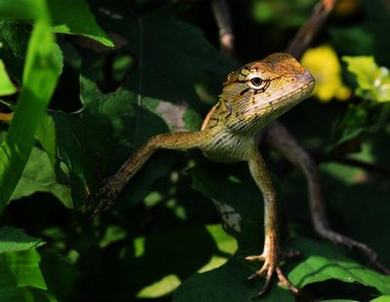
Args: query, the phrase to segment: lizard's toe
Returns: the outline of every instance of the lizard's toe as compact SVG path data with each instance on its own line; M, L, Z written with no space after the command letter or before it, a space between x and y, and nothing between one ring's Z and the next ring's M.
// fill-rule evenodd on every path
M98 201L98 204L94 210L92 215L91 218L92 219L97 215L102 212L106 211L112 207L116 199L118 194L111 184L109 180L108 182L93 195L90 198L96 201Z
M294 286L288 279L283 272L281 268L282 263L280 260L281 257L278 256L276 249L271 248L259 255L249 256L245 258L245 260L252 261L264 261L264 262L260 269L255 272L255 273L248 277L248 280L252 280L257 278L264 277L265 278L265 282L262 288L256 296L259 297L267 293L270 288L273 276L275 275L278 279L278 284L289 289L291 293L295 295L299 295L299 289ZM292 253L288 252L289 253L280 253L284 257L288 258L293 256L297 256L296 252Z

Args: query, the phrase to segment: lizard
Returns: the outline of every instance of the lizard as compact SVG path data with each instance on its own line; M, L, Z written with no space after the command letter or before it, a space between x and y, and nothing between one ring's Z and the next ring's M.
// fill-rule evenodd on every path
M111 207L118 195L127 183L158 148L184 151L199 148L208 159L219 162L232 163L243 161L247 162L252 177L262 193L264 201L264 246L261 254L245 257L249 261L262 261L262 265L249 279L265 276L265 282L258 296L263 294L269 289L273 275L277 276L279 283L285 286L294 294L298 294L299 290L290 282L281 269L281 252L279 246L277 203L276 194L265 162L258 148L259 134L274 120L311 95L315 85L315 80L308 70L303 67L294 57L286 53L274 53L261 60L249 63L228 75L218 102L207 114L199 131L189 132L163 133L153 136L133 154L127 160L119 169L117 173L108 178L106 184L95 194L94 199L101 200L94 211L94 215Z

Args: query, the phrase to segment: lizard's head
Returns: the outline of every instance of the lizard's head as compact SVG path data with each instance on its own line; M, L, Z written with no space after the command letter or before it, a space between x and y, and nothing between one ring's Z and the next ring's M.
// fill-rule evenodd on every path
M285 53L275 53L262 60L250 63L241 68L237 71L229 74L224 86L220 101L231 111L230 118L227 118L229 128L241 131L249 130L257 130L267 124L281 115L302 100L310 95L314 88L315 82L311 74L294 58L290 55Z

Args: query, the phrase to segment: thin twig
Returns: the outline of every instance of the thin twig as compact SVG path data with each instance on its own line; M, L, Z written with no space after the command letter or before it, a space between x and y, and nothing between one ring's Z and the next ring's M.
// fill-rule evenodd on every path
M308 48L316 34L322 26L329 14L333 9L337 1L338 0L320 0L314 8L310 17L306 23L302 26L290 43L285 52L292 54L295 58L299 59L305 50Z
M232 24L230 12L229 8L225 0L212 0L211 3L211 7L218 27L219 33L220 45L222 52L226 53L233 56L234 48L234 36L232 28Z

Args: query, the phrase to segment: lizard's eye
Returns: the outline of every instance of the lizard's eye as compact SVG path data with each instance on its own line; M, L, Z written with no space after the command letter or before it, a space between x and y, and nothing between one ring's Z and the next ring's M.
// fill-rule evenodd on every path
M260 77L252 77L254 78L250 79L250 83L255 87L260 87L262 85L263 81Z

